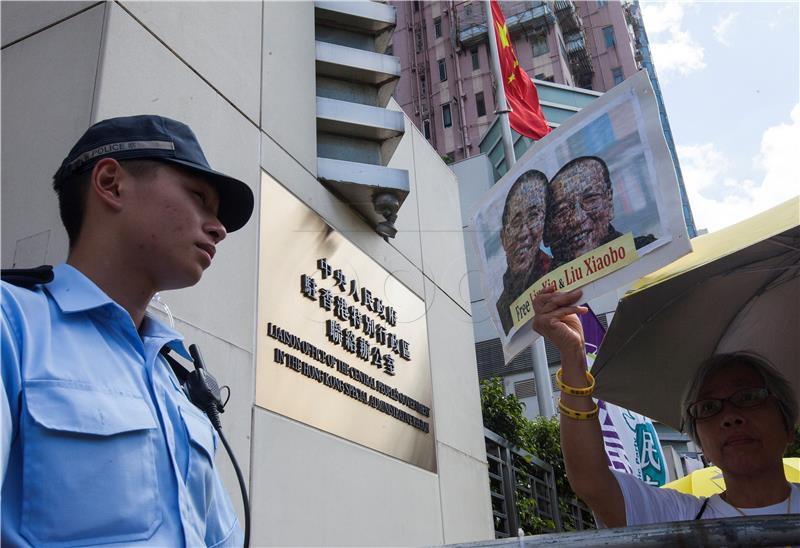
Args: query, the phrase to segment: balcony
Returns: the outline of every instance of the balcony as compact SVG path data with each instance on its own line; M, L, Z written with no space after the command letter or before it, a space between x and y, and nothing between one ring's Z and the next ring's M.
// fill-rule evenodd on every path
M556 18L549 4L541 2L517 2L509 8L504 6L508 11L504 13L509 31L512 35L518 34L523 32L528 33L534 32L538 29L555 23ZM459 11L458 20L458 38L463 46L469 46L487 39L486 17L473 16L465 17Z
M585 87L591 84L593 73L593 68L591 58L586 48L585 37L582 30L565 35L565 46L569 58L571 71L578 87Z
M564 34L569 34L580 30L583 28L582 21L572 0L555 0L555 15L561 27Z

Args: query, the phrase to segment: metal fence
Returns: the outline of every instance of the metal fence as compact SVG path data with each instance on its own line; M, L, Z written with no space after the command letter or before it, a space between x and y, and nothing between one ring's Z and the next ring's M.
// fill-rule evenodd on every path
M574 497L572 500L568 501L567 506L570 513L572 529L578 531L591 530L596 529L596 526L593 514L586 504ZM568 521L562 517L563 521Z
M564 521L561 516L554 472L552 466L526 451L514 447L505 439L489 430L484 429L490 484L490 490L495 533L496 538L516 537L520 529L529 534L534 532L541 533L564 531ZM571 514L567 520L575 529L582 530L595 527L590 510L581 502L576 499L567 504Z

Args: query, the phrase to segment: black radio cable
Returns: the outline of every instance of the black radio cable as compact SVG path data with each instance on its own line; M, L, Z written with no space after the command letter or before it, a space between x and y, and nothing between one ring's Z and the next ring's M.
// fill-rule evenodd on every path
M232 463L237 476L242 496L245 517L244 540L244 547L248 548L250 540L250 511L248 495L243 475L237 460L227 440L223 434L219 414L224 412L224 405L221 399L220 388L215 378L207 372L202 356L197 346L193 343L188 347L196 369L187 375L184 385L190 400L204 412L205 412L220 438Z

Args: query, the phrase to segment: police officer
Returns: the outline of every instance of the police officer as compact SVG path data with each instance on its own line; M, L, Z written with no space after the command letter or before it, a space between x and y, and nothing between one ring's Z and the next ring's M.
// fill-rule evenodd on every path
M253 210L253 194L246 184L211 169L192 130L183 123L159 116L145 115L104 120L90 127L73 148L54 177L61 217L70 239L67 263L56 266L52 282L27 289L2 283L2 389L0 393L2 473L2 545L7 546L47 545L142 544L165 546L242 545L242 531L214 461L220 439L203 413L190 403L160 352L165 347L189 359L179 334L144 313L155 292L193 286L212 263L218 243L247 222Z

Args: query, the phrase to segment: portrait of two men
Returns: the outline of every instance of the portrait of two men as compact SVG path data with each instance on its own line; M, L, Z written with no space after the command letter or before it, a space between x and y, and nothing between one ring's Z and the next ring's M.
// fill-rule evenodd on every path
M513 324L510 309L511 303L548 272L622 236L612 223L614 218L613 191L609 171L604 161L600 157L586 156L573 159L561 168L549 183L546 176L538 170L528 170L518 177L507 194L502 216L501 243L505 252L507 268L503 276L503 291L496 304L504 332L508 333ZM656 239L653 234L634 236L635 245L638 250ZM542 244L550 250L550 255L542 249Z
M565 292L580 286L586 301L620 289L691 250L682 213L675 166L664 136L658 108L647 74L642 72L598 98L540 141L535 142L484 195L471 217L470 233L482 276L486 310L502 342L506 362L537 338L531 329L523 329L532 317L532 309L528 304L538 290L551 285Z

